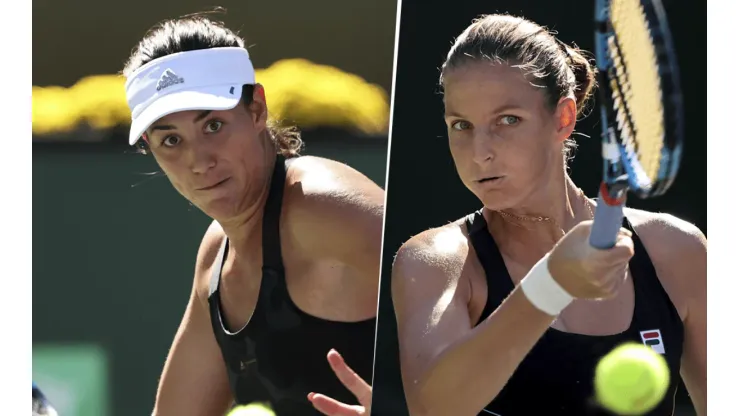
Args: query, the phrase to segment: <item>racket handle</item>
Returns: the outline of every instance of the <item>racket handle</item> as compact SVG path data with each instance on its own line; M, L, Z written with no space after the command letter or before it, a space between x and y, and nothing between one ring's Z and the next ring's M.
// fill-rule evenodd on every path
M601 185L594 220L589 240L592 247L600 249L608 249L614 247L620 229L623 221L623 210L626 200L626 189L611 193L605 183Z

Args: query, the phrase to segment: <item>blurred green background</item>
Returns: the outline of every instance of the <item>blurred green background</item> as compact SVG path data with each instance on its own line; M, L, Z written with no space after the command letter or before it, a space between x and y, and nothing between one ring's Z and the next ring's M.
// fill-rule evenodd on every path
M129 153L124 147L107 144L47 144L34 144L33 166L33 377L64 415L93 416L144 415L151 411L158 378L190 293L197 248L210 220L178 194L163 176L148 178L144 173L158 170L152 157ZM385 176L386 141L381 138L352 137L342 132L314 131L307 134L307 154L315 154L349 163L382 186Z
M73 130L33 136L33 377L64 416L122 416L150 414L161 369L185 307L191 287L196 251L210 220L178 194L164 176L148 174L159 171L152 157L135 154L126 144L127 125L100 130L81 124ZM302 58L321 65L329 65L381 87L390 97L396 4L390 0L357 1L315 0L310 2L276 0L257 2L222 1L215 4L187 0L174 3L141 1L115 2L33 0L33 86L71 86L85 76L117 73L145 31L159 21L209 9L214 5L226 7L228 14L214 16L245 36L256 68L266 68L283 59ZM388 143L386 130L364 133L347 126L314 125L302 128L307 153L344 161L384 187Z

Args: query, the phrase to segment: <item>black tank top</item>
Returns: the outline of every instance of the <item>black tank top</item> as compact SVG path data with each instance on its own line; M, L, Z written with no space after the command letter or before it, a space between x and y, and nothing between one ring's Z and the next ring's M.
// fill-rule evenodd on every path
M224 240L212 276L209 297L211 323L226 365L232 393L237 404L246 404L255 400L268 400L278 416L320 415L306 398L309 392L321 393L348 404L357 404L357 399L340 383L325 357L332 347L341 354L349 366L367 382L371 383L375 329L375 319L349 323L324 320L307 314L298 308L291 299L287 289L281 251L279 220L288 161L278 155L268 197L264 208L263 229L263 258L262 277L257 304L247 326L234 333L228 331L221 313L219 286L221 271L228 249L228 239Z
M593 377L598 360L618 345L630 341L652 345L654 350L663 351L671 372L670 388L660 404L647 415L652 416L668 416L673 414L675 396L679 382L684 330L681 319L659 280L649 256L629 222L625 219L623 226L633 232L635 255L628 266L634 283L635 301L633 316L630 326L625 332L606 336L590 336L565 332L549 328L518 367L506 385L499 394L479 415L521 416L542 415L578 415L598 416L611 414L599 408L594 399ZM488 229L482 210L468 216L466 220L470 240L485 271L489 296L477 326L496 309L515 287L498 248Z

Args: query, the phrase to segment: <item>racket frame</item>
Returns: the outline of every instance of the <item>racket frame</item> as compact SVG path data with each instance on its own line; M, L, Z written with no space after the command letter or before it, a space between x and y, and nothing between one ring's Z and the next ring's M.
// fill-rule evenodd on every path
M627 194L630 190L640 198L644 199L661 195L670 188L678 172L683 144L683 106L678 69L666 16L660 0L641 0L645 14L651 25L650 29L658 64L664 114L664 142L658 174L655 182L649 179L640 165L635 148L623 145L618 126L611 85L612 81L619 82L609 51L609 38L614 35L609 16L610 0L596 0L595 17L595 54L598 73L601 124L602 133L603 179L598 195L594 221L589 241L594 248L607 249L614 246L623 220ZM625 123L633 123L630 118L626 116ZM616 38L615 47L621 47Z

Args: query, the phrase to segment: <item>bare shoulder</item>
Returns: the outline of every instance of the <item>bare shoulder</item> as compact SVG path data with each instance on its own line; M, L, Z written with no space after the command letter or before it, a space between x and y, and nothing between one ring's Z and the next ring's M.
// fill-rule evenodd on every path
M394 295L408 287L433 287L457 285L461 277L467 261L470 247L467 234L462 220L439 227L427 230L411 238L402 245L396 254L393 265L392 282Z
M669 214L648 212L640 210L629 209L624 212L632 224L651 260L661 283L683 319L687 316L689 305L706 296L707 239L698 227L686 221Z
M383 219L385 193L377 184L355 169L341 162L314 156L302 156L291 163L287 176L285 199L289 201L287 213L289 223L295 220L301 222L312 221L345 223L359 217L368 215Z
M305 156L293 160L288 171L283 209L281 233L298 254L305 259L332 259L354 267L377 281L377 271L382 239L385 193L380 187L362 173L343 163L319 157Z
M706 254L707 242L706 238L699 228L689 222L665 213L655 213L641 210L627 209L625 213L641 239L650 250L651 256L675 258L677 254L702 256Z
M335 160L317 156L300 156L291 161L289 172L289 176L298 180L310 178L316 174L323 174L322 177L328 174L335 176L335 179L341 179L341 177L348 174L350 175L364 177L361 173L352 167L344 163Z
M212 221L205 233L200 244L196 258L195 274L194 281L195 292L201 300L206 300L208 295L208 290L210 282L211 271L220 250L222 244L226 236L220 224L216 221Z
M328 199L336 198L345 199L356 199L360 202L374 204L383 203L384 195L383 189L362 173L348 165L334 160L312 156L302 156L291 163L288 173L287 185L291 195L313 198Z

